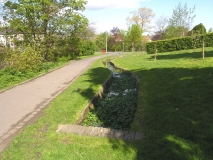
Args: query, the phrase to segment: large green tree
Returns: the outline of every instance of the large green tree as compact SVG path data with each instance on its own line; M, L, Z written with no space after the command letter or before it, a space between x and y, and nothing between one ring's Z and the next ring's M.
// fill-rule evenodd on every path
M105 50L106 48L106 42L108 39L108 35L110 35L106 32L103 32L99 34L96 36L95 45L96 43L96 50Z
M128 45L128 42L130 47L131 45L131 49L132 51L139 50L140 46L141 48L142 35L142 31L139 25L135 24L134 24L130 27L129 28L127 32L126 39Z
M163 34L163 39L167 39L180 37L180 30L185 33L189 32L188 31L188 28L186 28L182 26L177 27L173 26L167 26Z
M191 26L196 15L194 14L195 8L196 7L190 8L189 8L187 4L183 5L182 5L180 1L179 3L175 8L174 10L173 8L173 14L171 18L169 18L168 25L168 26L172 26L172 27L176 28L176 29L179 33L179 37L185 36L186 34L189 30Z
M192 34L205 34L206 33L206 29L204 25L201 23L193 27L192 31L191 29Z
M79 11L83 11L85 8L86 0L59 0L61 1L55 0L20 0L17 2L11 1L7 1L4 5L4 11L3 16L5 23L10 29L10 33L15 34L23 34L24 42L32 44L36 44L37 48L43 49L44 57L46 59L48 59L51 48L52 50L55 46L55 40L59 38L63 39L67 39L67 37L78 37L78 34L80 34L81 30L85 28L88 22L86 18L82 15L81 15Z

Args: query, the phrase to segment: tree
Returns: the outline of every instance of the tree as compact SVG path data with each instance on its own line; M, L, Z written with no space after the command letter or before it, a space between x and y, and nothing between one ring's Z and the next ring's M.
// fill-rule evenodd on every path
M38 49L42 49L44 54L44 58L47 60L49 56L50 50L54 48L55 44L55 40L59 37L62 39L67 39L67 37L78 37L79 33L85 30L85 26L86 26L88 22L86 18L79 13L78 11L85 9L84 5L86 4L86 0L77 0L79 1L71 0L68 1L64 0L57 1L59 0L19 0L18 3L11 1L7 1L4 5L4 15L3 17L5 22L10 28L13 34L24 34L24 42L32 44L36 44Z
M173 14L171 18L170 17L168 22L169 26L175 27L179 33L180 38L181 37L185 36L188 31L186 30L189 30L191 26L196 15L194 13L195 9L195 5L193 8L188 8L187 4L183 5L179 2L179 3L175 8L174 10L173 8Z
M85 28L85 30L82 30L81 34L80 32L80 37L84 40L90 40L94 41L96 36L96 29L94 25L95 25L95 22L89 22Z
M116 41L117 41L117 40L119 37L120 33L120 29L117 27L113 27L113 29L109 31L113 34L112 35Z
M96 50L102 50L106 48L106 38L108 34L107 32L103 32L99 34L96 36L95 42L96 46Z
M126 20L128 24L132 25L133 24L139 25L141 28L143 32L150 32L150 31L153 27L152 25L151 27L152 19L153 19L155 15L152 10L152 9L147 8L143 7L145 8L140 8L136 11L131 12L129 13L133 16L127 18Z
M208 31L208 33L213 33L213 31L212 26Z
M180 27L171 26L167 26L167 29L166 27L165 31L163 35L163 39L167 39L180 37L180 30L181 30L186 33L188 30L189 29L179 26Z
M122 49L122 44L124 40L123 30L121 30L117 27L113 27L113 28L114 29L110 30L111 34L111 36L109 36L108 41L108 49L112 51L121 51Z
M164 34L166 27L168 21L167 18L162 15L163 16L161 16L156 20L155 24L155 28L156 30L154 34L151 39L154 41L158 40L162 40L164 36Z
M129 28L127 32L127 40L131 45L132 51L135 51L136 46L137 48L141 46L142 35L142 31L139 25L135 24L134 24L130 27Z
M168 21L167 17L166 17L162 15L163 16L161 16L157 19L155 23L155 27L157 31L158 32L159 32L163 33L165 30L166 26L168 22Z
M197 25L191 30L192 35L193 34L206 34L206 30L205 26L201 23Z

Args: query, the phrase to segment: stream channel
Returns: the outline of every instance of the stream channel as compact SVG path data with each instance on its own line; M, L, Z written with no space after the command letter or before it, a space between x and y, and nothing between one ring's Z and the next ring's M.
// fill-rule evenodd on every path
M129 130L130 126L133 121L134 117L137 107L137 81L135 77L134 77L132 73L118 69L114 66L114 64L109 61L106 62L106 67L112 71L112 78L111 82L110 87L105 90L103 98L98 101L94 104L94 108L90 110L82 125L88 126L92 126L110 128L124 130Z

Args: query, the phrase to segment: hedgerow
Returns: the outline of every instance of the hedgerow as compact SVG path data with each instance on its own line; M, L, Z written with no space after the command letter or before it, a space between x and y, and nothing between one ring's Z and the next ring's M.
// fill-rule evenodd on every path
M198 35L189 37L178 38L166 40L162 40L158 41L150 42L146 44L146 50L148 54L152 54L156 52L156 49L158 53L168 52L173 51L184 50L196 48L201 48L202 46L202 39L204 39L206 48L207 47L209 47L213 46L213 33L209 33L211 34Z

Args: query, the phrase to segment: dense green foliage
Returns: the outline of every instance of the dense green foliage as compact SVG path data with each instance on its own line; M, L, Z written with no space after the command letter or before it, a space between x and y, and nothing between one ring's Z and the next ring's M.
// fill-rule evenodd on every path
M84 41L83 40L82 45L80 48L80 55L83 56L93 55L95 52L95 44L91 41Z
M188 32L188 28L186 28L182 26L174 27L176 26L167 26L165 29L164 33L162 34L162 38L164 39L168 39L182 37ZM182 34L184 35L181 35Z
M96 37L95 43L96 45L96 50L98 51L107 49L106 48L106 41L108 37L109 36L107 32L105 32L98 34Z
M191 30L192 34L206 34L206 30L205 26L201 23L197 25Z
M21 52L16 50L16 51L11 50L8 54L6 58L5 59L6 64L8 64L8 67L11 67L19 71L23 72L29 70L39 70L39 69L42 64L41 64L43 61L44 60L42 55L41 53L37 51L33 48L29 46L28 46Z
M204 37L205 41L205 46L208 47L213 46L213 34L211 33L212 34L201 35L197 35L194 37L187 37L172 39L167 40L163 40L152 42L147 43L146 46L146 50L148 54L156 53L155 52L156 48L157 50L157 52L160 53L173 51L184 50L196 48L201 48L202 44L202 40Z
M64 62L48 62L40 63L38 67L35 69L31 69L20 71L22 70L18 70L13 67L5 67L5 68L0 70L0 90L3 89L8 88L22 82L30 79L39 75L47 72L53 69L61 66L67 63L67 61L62 61Z
M141 50L142 46L141 47L142 37L142 32L143 32L140 27L139 25L134 24L130 27L129 28L127 32L126 39L125 43L126 41L126 46L129 50L130 51L136 51Z
M100 126L104 127L117 129L128 130L130 129L130 126L133 120L137 105L136 81L129 72L123 72L121 73L117 73L113 78L111 84L109 88L105 93L104 98L100 100L96 103L94 105L94 109L92 109L88 115L83 123L83 125L92 126Z
M46 60L51 60L56 59L57 55L56 56L58 43L62 43L66 46L72 44L72 46L67 50L71 50L71 53L78 55L79 51L79 48L73 46L78 46L78 40L81 36L81 33L85 31L88 25L88 20L78 11L83 11L85 8L86 1L82 0L76 1L62 1L52 0L54 1L46 0L47 1L39 0L35 1L27 0L14 1L8 0L10 1L5 2L3 7L4 9L3 16L6 27L4 29L7 35L12 35L14 43L18 46L25 46L29 44L35 47L36 50L41 50L43 53L43 58Z

